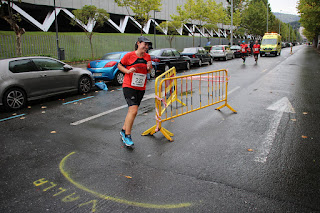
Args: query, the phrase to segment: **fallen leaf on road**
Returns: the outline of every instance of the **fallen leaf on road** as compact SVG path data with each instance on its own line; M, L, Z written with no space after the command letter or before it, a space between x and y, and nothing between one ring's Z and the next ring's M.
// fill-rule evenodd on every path
M173 120L171 120L171 122L176 122Z
M40 107L43 109L44 109L48 108L45 106Z
M26 118L24 117L19 118L22 120L23 120Z
M28 106L29 110L31 107L32 106Z
M124 175L122 174L118 174L121 176L125 177L129 179L133 179L131 178L133 177Z
M302 138L309 138L306 136L302 135Z
M49 133L54 134L56 133L56 131L52 131Z
M78 102L73 103L76 104L78 104Z
M291 119L291 121L296 121L296 119Z
M42 114L45 114L47 112L43 111L42 110Z
M309 113L307 112L303 112L304 115L307 115Z
M11 114L14 116L18 114L16 113Z
M253 149L248 149L249 152L253 152Z

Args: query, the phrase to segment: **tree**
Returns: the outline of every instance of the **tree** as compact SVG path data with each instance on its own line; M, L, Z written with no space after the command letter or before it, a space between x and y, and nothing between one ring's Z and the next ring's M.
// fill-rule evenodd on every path
M21 36L25 33L25 29L20 27L18 24L18 22L20 22L22 20L20 14L16 13L13 12L13 7L12 9L13 1L14 0L7 0L7 1L6 5L3 1L0 0L0 17L6 21L11 27L11 29L15 32L16 38L16 54L17 56L21 56L22 55L21 40ZM21 2L21 0L18 1Z
M74 18L71 22L72 26L78 24L77 20L81 21L83 24L87 25L90 21L94 26L90 32L86 30L83 28L85 33L89 40L92 56L92 58L94 58L94 54L93 50L92 39L94 33L94 29L98 27L103 26L105 21L107 21L109 17L109 14L103 9L98 9L93 5L86 5L81 8L82 9L73 10L72 13L73 13L75 17Z
M154 10L156 11L160 11L162 5L161 0L114 0L117 4L120 7L124 7L126 8L129 15L131 15L129 8L134 13L134 17L137 22L141 25L141 36L143 33L143 28L144 26L148 21L151 17L150 12Z
M261 0L254 0L250 2L249 1L248 7L243 11L242 15L241 26L247 29L247 33L258 36L263 36L266 31L266 23L267 11L266 4Z
M317 45L318 41L318 36L320 33L320 1L318 0L300 0L297 8L299 13L301 17L300 22L301 24L304 28L304 33L307 38L309 41L313 41L314 45ZM320 48L320 45L317 47Z
M175 36L178 35L177 30L178 29L182 27L182 23L179 21L166 21L164 22L163 22L158 26L157 27L158 30L166 29L167 31L167 32L166 36L165 36L169 43L171 49L172 45L172 42Z
M215 0L207 0L206 4L203 6L207 8L207 11L205 15L205 23L204 25L207 29L212 30L217 30L217 23L228 23L226 11L223 7L222 3L218 4L217 4Z
M174 15L170 17L175 21L179 21L183 23L184 24L189 23L193 24L195 22L200 25L205 24L208 18L208 13L215 8L208 8L206 3L202 0L187 0L187 2L183 5L183 9L181 6L177 6L177 11L179 15ZM194 47L195 45L194 39L195 33L194 28L192 28L193 44ZM214 0L209 0L206 2L211 2Z

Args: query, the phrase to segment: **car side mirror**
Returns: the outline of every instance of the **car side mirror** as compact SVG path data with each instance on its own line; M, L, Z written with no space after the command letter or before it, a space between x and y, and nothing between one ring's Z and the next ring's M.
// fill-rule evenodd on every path
M68 66L67 64L63 66L64 71L69 71L73 69L73 67L69 65Z

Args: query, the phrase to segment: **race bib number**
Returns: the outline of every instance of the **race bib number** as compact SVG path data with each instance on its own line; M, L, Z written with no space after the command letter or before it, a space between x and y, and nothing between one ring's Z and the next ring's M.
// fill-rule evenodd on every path
M242 52L245 52L245 48L242 48Z
M254 48L254 51L257 52L259 51L259 48Z
M140 87L144 87L145 82L146 78L146 74L137 73L133 73L132 77L131 86Z

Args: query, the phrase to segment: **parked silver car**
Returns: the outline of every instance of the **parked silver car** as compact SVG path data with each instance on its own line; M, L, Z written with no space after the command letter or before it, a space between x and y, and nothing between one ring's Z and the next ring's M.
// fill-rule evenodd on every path
M209 53L210 53L211 57L215 58L213 59L219 58L217 59L222 59L226 61L227 59L231 59L235 58L235 57L232 50L231 51L228 45L214 45L216 46L212 46Z
M25 106L28 101L42 98L66 92L78 91L81 93L85 93L89 92L94 84L94 81L91 72L80 68L74 68L71 66L53 58L47 57L22 57L20 58L12 58L0 60L0 105L4 105L8 109L19 109Z

